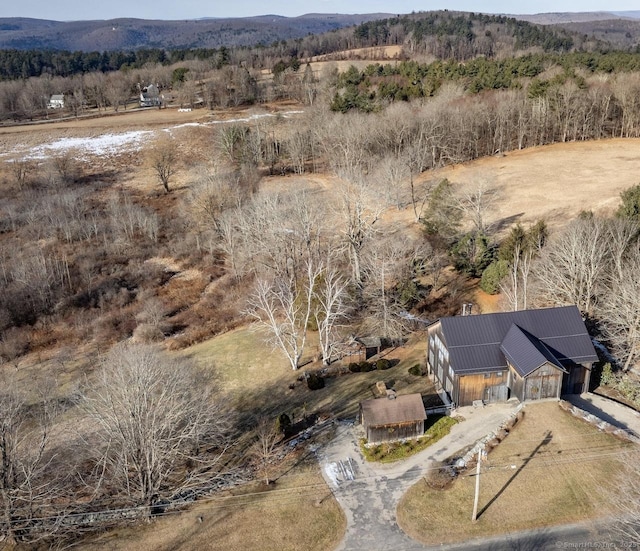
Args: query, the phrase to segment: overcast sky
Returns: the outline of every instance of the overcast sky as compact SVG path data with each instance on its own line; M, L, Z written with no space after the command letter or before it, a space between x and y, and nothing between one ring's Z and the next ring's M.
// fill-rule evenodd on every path
M122 17L132 17L150 19L192 19L206 17L240 17L269 14L295 16L307 13L373 13L380 12L396 14L443 9L489 13L527 14L551 12L620 11L640 9L639 0L525 0L516 3L511 0L485 0L481 2L469 0L342 0L310 0L299 2L288 0L211 0L108 0L104 1L86 0L1 0L0 17L28 17L63 21L74 20L107 19Z

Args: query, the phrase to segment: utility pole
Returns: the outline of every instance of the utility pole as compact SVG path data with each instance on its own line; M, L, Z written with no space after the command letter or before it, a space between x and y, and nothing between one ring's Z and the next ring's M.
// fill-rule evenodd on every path
M477 513L479 497L480 479L481 457L482 459L483 452L482 448L478 448L478 453L476 473L475 492L474 503L472 517L472 522L476 522L477 518Z

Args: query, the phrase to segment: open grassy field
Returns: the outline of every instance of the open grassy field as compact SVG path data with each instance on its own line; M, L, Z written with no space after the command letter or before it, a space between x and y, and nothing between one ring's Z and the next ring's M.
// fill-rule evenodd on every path
M447 489L437 490L428 486L423 478L404 497L397 510L399 524L411 537L428 544L465 541L473 538L566 523L605 516L612 512L603 488L611 473L619 470L621 455L631 445L601 431L560 409L556 401L535 404L526 404L524 418L501 444L491 452L482 468L478 522L471 523L475 483L475 470L464 473Z
M429 174L430 178L447 178L457 186L476 185L480 180L497 190L498 195L487 221L499 226L510 225L519 221L526 226L540 219L545 219L552 229L562 226L583 210L592 210L597 213L611 213L619 204L621 191L638 183L638 172L640 168L640 139L611 139L598 141L563 143L510 152L502 156L488 157L471 162L447 167Z

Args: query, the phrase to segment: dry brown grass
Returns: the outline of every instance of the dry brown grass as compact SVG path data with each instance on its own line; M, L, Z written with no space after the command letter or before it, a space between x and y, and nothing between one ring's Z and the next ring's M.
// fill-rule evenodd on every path
M471 522L475 477L473 471L462 474L451 487L445 490L435 490L421 480L405 495L398 508L399 525L412 537L427 544L462 541L473 538L578 521L611 514L610 505L602 494L602 486L610 475L620 467L621 453L630 445L605 433L561 410L556 401L527 405L524 418L501 444L491 452L483 469L480 486L479 517L476 523Z
M334 549L342 536L346 527L345 517L323 480L316 465L302 465L280 480L272 489L266 490L259 485L243 489L244 493L217 498L196 505L185 512L161 518L149 524L142 524L110 531L93 542L83 545L82 549L89 551L170 551L213 550L238 551L256 550L291 551L297 550L322 551Z
M389 370L350 374L325 379L325 388L311 392L305 383L297 380L303 370L315 370L321 367L318 363L310 363L295 372L290 369L282 353L269 347L264 341L262 334L249 327L242 327L186 349L183 353L193 357L203 366L212 366L219 378L222 389L230 394L239 409L252 409L274 417L283 412L298 418L302 413L329 412L338 417L352 417L356 415L359 401L375 397L375 383L381 380L392 386L400 393L420 392L424 394L433 393L433 387L426 377L416 377L408 373L408 368L417 363L424 363L423 335L415 334L405 346L385 351L385 357L400 362ZM317 347L317 334L311 332L307 352L303 358L303 362L310 360Z
M620 191L638 183L638 174L640 170L639 139L609 139L596 141L563 143L510 152L501 157L489 157L439 170L425 175L431 178L447 178L456 185L476 185L481 180L498 190L499 194L495 209L489 216L489 223L509 225L519 221L526 226L540 219L545 219L552 228L561 227L583 210L592 210L597 213L606 213L616 209L620 201Z

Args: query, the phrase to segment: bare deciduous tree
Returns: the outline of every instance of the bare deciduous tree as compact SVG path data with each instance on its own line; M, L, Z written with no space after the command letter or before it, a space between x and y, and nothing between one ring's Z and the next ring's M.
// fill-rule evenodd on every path
M487 229L486 218L495 203L497 197L496 190L485 181L481 181L477 184L459 192L457 199L457 205L465 217L466 217L472 222L475 231L479 234L486 234Z
M220 218L226 210L240 207L257 189L257 185L254 181L241 171L225 165L216 164L209 170L202 169L198 170L194 182L191 186L187 204L189 215L194 217L200 229L212 228L216 231L220 231Z
M320 270L311 260L306 260L306 274L301 274L300 280L294 280L278 277L271 283L264 280L260 280L253 295L249 298L249 306L248 313L268 332L268 340L275 349L280 349L285 355L292 369L297 370L305 348L309 323L313 310L313 289Z
M10 170L19 189L22 190L26 185L28 183L29 179L35 168L33 161L26 159L17 159L10 162Z
M117 71L108 74L104 88L104 94L107 99L116 113L121 105L126 109L126 103L131 94L131 86L127 79L122 72Z
M349 179L345 179L340 194L341 200L342 231L346 249L348 253L351 265L353 282L359 286L362 282L361 253L374 231L374 226L380 217L383 207L366 183L363 174L356 174Z
M51 434L55 410L49 400L43 399L41 403L29 405L24 396L5 389L0 395L0 529L5 543L32 543L49 537L59 529L63 518L62 509L57 503L64 492L63 473L52 467L54 458Z
M263 416L258 422L256 429L256 433L257 439L251 448L250 453L258 470L264 479L265 484L270 484L271 480L271 474L274 468L274 463L282 451L282 435L276 429L275 422Z
M636 248L619 272L615 270L610 279L602 300L600 309L603 328L619 354L624 360L623 368L626 372L640 356L640 310L638 306L638 297L640 297L640 250Z
M368 248L365 258L364 268L365 278L364 295L367 307L368 328L370 333L393 339L403 335L403 321L399 314L402 308L398 300L396 289L399 282L408 276L412 266L415 255L415 244L409 238L388 238Z
M95 436L98 441L97 469L104 474L100 487L106 492L123 492L125 498L137 505L144 505L150 508L161 499L169 497L179 490L208 483L220 476L221 461L228 446L232 411L215 396L208 376L200 372L188 360L166 356L151 346L119 344L103 360L96 387L84 392L83 405L95 425Z
M346 317L349 310L347 304L347 282L335 268L327 268L320 275L314 287L315 304L313 313L319 335L322 359L323 365L329 365L338 340L336 333L340 324Z
M54 185L58 184L65 186L74 183L81 174L81 168L78 162L78 156L76 151L71 150L67 150L51 158L49 162L50 178L50 182Z
M538 286L538 295L544 300L557 304L575 304L584 314L592 314L597 301L598 291L603 281L609 250L605 221L592 216L578 219L570 223L562 232L550 240L536 262L534 271Z
M170 192L169 184L173 177L177 171L178 156L176 150L176 145L171 139L165 138L157 141L151 148L149 155L149 163L159 182L163 187L166 193Z

